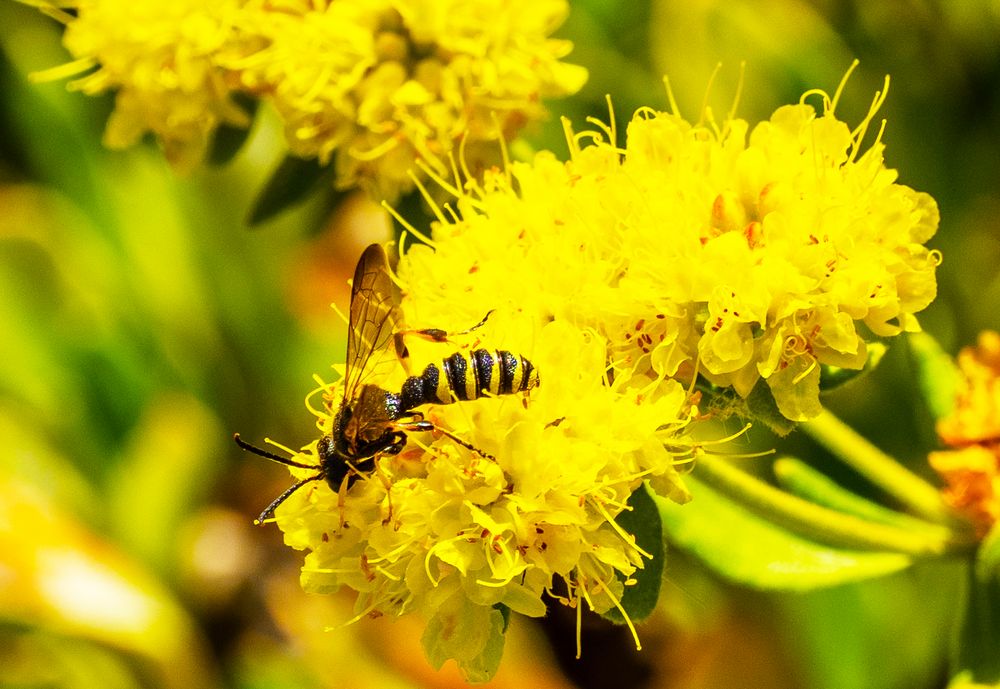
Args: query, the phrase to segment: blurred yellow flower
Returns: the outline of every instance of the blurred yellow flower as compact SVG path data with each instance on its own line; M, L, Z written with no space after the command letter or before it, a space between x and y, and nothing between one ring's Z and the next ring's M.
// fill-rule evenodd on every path
M944 493L946 500L973 522L980 536L984 536L1000 517L1000 334L993 331L985 331L980 334L976 347L966 347L958 355L958 363L962 376L954 409L950 415L939 421L937 430L942 442L955 449L930 453L929 460L932 466L947 481L948 486Z
M35 75L40 79L62 78L93 70L70 85L89 94L116 91L116 107L106 127L105 144L115 149L130 146L148 131L156 135L172 163L187 168L201 159L214 131L221 123L245 128L250 119L233 101L234 93L247 93L272 103L285 122L288 147L294 155L335 164L337 187L365 186L375 198L392 200L412 188L418 160L443 176L451 170L451 154L460 146L470 167L482 169L496 162L497 138L512 139L523 126L546 116L541 99L575 93L586 80L586 69L560 61L572 50L570 42L549 37L569 12L567 0L223 0L214 4L185 0L173 3L127 2L120 0L69 0L75 15L37 0L44 10L67 24L64 42L76 61Z
M68 5L76 11L75 16L50 8L46 8L67 24L63 42L76 61L33 76L37 79L63 77L93 70L72 82L71 87L91 95L116 90L115 109L107 124L103 143L111 148L127 148L149 131L157 137L171 163L185 169L200 161L215 129L222 123L246 127L249 117L232 100L234 80L222 64L240 53L243 38L234 31L242 0L223 0L211 3L189 0L163 3L144 0L73 0Z
M612 374L653 381L675 377L688 380L696 373L745 397L763 378L783 415L796 422L819 414L820 364L857 369L867 361L866 340L918 328L914 315L935 297L938 253L922 245L936 232L938 208L930 196L894 182L897 173L884 167L880 137L863 153L860 143L885 94L877 96L865 120L854 130L833 115L837 99L815 90L822 99L822 113L804 103L782 107L751 131L743 120L692 125L677 115L643 108L632 117L623 148L609 129L570 134L572 159L565 164L544 151L530 163L512 164L509 174L492 174L482 188L459 191L457 218L441 217L433 238L435 253L419 246L408 254L403 276L413 287L407 308L426 316L448 313L460 303L466 320L501 296L524 311L592 330L607 341Z
M335 163L338 187L365 185L375 198L392 200L413 186L409 174L419 159L440 174L448 174L450 152L466 143L468 156L482 142L511 137L525 124L545 116L540 98L570 94L581 88L587 71L560 61L571 49L569 42L548 38L569 11L565 0L363 0L258 2L249 4L240 31L261 41L265 47L238 64L245 89L271 100L285 121L288 144L294 154Z

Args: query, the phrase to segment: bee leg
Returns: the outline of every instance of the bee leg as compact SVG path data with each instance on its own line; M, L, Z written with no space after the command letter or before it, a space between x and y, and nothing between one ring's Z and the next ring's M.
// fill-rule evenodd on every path
M391 493L392 484L380 465L376 464L376 474L383 485L385 490L388 507L387 515L383 518L382 523L383 527L392 521L394 512ZM399 526L398 524L395 529L398 530Z
M487 459L496 461L496 457L480 449L447 430L428 421L424 420L422 415L416 413L411 420L397 425L402 429L414 432L419 432L436 431L447 437L459 445Z
M449 332L441 329L433 328L424 329L404 330L399 331L394 335L398 337L407 336L414 336L434 342L443 343L449 342L450 338L469 334L483 326L495 309L491 309L486 314L478 323L464 330L453 332ZM397 343L397 353L399 353L399 346Z
M338 492L339 525L340 530L343 530L345 526L345 512L344 505L349 483L347 475L345 476L340 485Z
M484 325L494 310L490 309L478 323L464 330L450 333L444 330L435 328L421 329L412 329L400 330L393 333L393 342L396 355L408 377L412 376L413 372L410 365L410 355L404 337L413 336L437 343L448 343L452 337L470 334ZM477 341L473 346L479 346Z

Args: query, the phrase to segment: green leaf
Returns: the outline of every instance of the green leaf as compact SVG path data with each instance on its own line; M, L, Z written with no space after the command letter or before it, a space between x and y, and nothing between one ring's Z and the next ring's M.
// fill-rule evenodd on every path
M981 543L976 560L976 573L979 578L984 581L991 579L1000 580L1000 524L996 524Z
M796 423L785 416L780 410L767 381L761 379L755 385L746 401L750 418L763 422L767 427L779 436L786 436L796 427Z
M984 578L979 575L982 567L969 567L968 582L964 608L952 655L952 686L974 684L978 686L1000 684L1000 580L995 569L989 571L990 576ZM992 553L987 556L992 560L996 555ZM991 548L996 548L995 539Z
M223 165L227 163L238 153L249 136L253 121L258 109L259 101L244 94L235 94L234 99L239 107L247 114L247 121L245 126L222 125L216 129L212 137L206 161L211 165Z
M947 529L893 510L872 501L844 488L828 477L800 460L789 457L783 457L776 460L773 467L778 482L790 492L819 505L868 520L909 530L918 530L935 534L942 538L947 538Z
M880 341L874 341L867 344L868 356L864 366L859 369L852 369L826 365L821 366L820 385L821 393L833 390L856 378L862 374L869 372L875 368L888 350L888 346Z
M657 503L669 540L699 558L705 565L729 580L752 588L802 591L843 584L880 576L906 568L912 563L911 558L903 554L852 550L822 545L793 533L731 501L693 476L685 478L694 498L687 505L678 505L658 498Z
M402 196L391 205L397 214L418 232L426 237L430 237L432 233L431 226L433 219L431 211L419 190L414 190ZM393 235L397 240L407 228L397 218L393 217ZM422 240L412 233L408 233L406 242L403 251L407 251L413 243L422 244Z
M742 418L747 418L762 422L776 434L783 437L795 429L796 424L782 414L765 380L759 380L745 400L734 389L720 387L699 378L695 386L705 396L705 405L709 411L716 411L723 417L735 414Z
M328 168L321 166L316 159L304 159L290 155L285 158L267 181L254 203L246 221L249 226L254 227L272 218L306 198L329 173Z
M995 525L981 544L968 579L967 599L953 651L953 680L950 686L955 688L990 685L1000 688L1000 525Z
M624 511L618 515L616 522L628 533L633 535L639 548L652 555L651 559L644 559L644 567L636 571L632 576L635 583L625 587L621 602L622 607L633 622L639 622L649 617L655 609L661 586L666 554L662 522L658 508L647 487L643 484L629 497L628 505L633 509ZM625 619L617 608L613 607L603 614L606 619L619 624L625 624Z
M190 513L207 495L222 468L217 458L223 455L225 433L212 413L193 397L181 394L164 394L151 402L123 448L122 460L113 468L109 478L107 508L118 539L160 571L170 571L176 562L176 539L178 530Z
M922 399L934 420L940 419L950 414L953 408L957 389L961 376L953 358L941 348L940 344L930 335L924 332L907 334L905 339Z

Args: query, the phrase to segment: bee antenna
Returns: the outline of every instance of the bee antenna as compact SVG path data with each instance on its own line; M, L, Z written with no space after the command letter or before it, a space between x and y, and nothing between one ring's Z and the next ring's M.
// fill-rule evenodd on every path
M242 440L239 433L235 433L233 438L237 445L244 450L281 464L300 468L313 469L317 468L315 465L303 464L255 446Z
M323 472L318 474L302 479L297 482L282 493L264 509L254 522L256 525L261 526L267 521L273 518L275 509L281 504L297 490L307 483L325 478Z

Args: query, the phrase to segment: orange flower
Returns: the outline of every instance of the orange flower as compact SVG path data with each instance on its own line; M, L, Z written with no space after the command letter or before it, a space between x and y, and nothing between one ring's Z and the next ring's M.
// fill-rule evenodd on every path
M946 500L971 520L980 536L984 536L997 521L1000 511L1000 333L985 331L979 335L977 346L964 348L957 357L962 376L952 413L938 422L937 431L943 443L956 449L930 453L930 465L948 482L943 494Z

